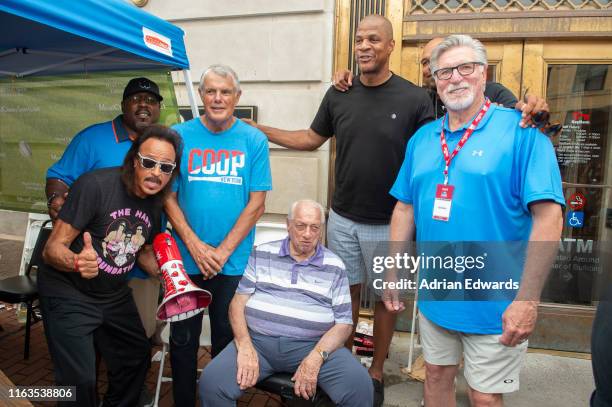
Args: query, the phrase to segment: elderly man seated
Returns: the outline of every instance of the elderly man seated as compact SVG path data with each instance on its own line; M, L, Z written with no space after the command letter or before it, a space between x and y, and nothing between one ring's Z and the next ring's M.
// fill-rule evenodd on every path
M373 401L372 383L367 372L343 345L352 331L351 301L345 267L339 258L320 243L321 232L325 218L322 206L311 200L300 200L292 205L287 221L289 236L283 240L260 245L251 254L245 271L230 305L229 315L235 339L204 368L199 384L201 406L232 406L246 389L276 372L294 372L295 394L306 399L312 399L319 385L338 406L371 406Z

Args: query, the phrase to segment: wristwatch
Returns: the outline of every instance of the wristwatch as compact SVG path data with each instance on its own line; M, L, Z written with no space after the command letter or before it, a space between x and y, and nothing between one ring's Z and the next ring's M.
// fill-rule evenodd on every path
M328 352L324 350L319 347L316 347L315 349L319 354L322 358L324 363L327 360L329 356L329 354Z

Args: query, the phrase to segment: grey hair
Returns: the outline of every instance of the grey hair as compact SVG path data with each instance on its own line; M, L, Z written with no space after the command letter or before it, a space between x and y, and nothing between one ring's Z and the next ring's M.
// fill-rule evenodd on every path
M203 90L205 80L208 74L213 73L219 76L226 78L227 76L231 76L234 82L235 88L237 92L241 91L239 78L234 70L230 67L226 65L220 64L213 64L208 67L202 74L200 79L199 90Z
M287 218L291 221L294 217L294 213L297 207L305 204L314 207L318 209L320 213L321 224L325 224L325 210L323 206L319 203L313 200L309 199L302 199L294 202L290 205L290 207Z
M466 35L450 35L443 40L439 45L435 47L430 59L431 72L434 73L438 68L438 61L441 55L453 48L460 47L466 47L470 48L474 51L476 60L472 62L479 62L487 66L487 54L484 45L478 40Z

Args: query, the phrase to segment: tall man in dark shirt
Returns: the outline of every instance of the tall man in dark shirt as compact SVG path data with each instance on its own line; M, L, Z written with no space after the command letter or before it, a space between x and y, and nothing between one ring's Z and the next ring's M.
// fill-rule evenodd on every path
M426 91L392 73L389 67L389 57L395 46L391 23L382 15L369 15L360 22L356 33L355 54L361 72L349 92L341 92L333 88L328 90L309 129L293 131L281 130L253 123L273 142L286 147L301 150L315 150L335 134L336 140L335 184L332 207L328 224L328 242L330 250L340 256L347 268L352 302L353 324L358 322L361 285L367 281L366 272L371 266L371 254L367 243L388 240L388 226L395 201L388 193L401 165L408 139L422 125L433 119L432 104ZM375 349L372 365L369 370L375 389L375 406L381 405L383 400L383 367L394 329L396 316L386 310L382 302L377 301L375 307L374 339ZM352 335L347 346L352 347Z
M63 205L43 254L46 265L39 271L38 282L45 333L54 365L56 384L66 386L76 386L76 406L96 406L96 382L94 341L110 371L108 391L104 400L104 406L133 406L137 404L150 362L150 346L127 281L127 275L136 262L152 275L157 275L158 268L150 245L155 234L159 231L162 200L176 174L174 170L180 163L181 139L175 131L154 124L133 142L121 167L106 168L86 173L75 181ZM143 236L144 240L131 240L124 238L131 232L132 236Z
M484 94L494 103L509 108L513 108L522 111L522 119L520 123L521 128L533 123L530 117L540 111L548 111L548 105L544 99L533 95L525 95L525 100L519 101L514 94L500 83L492 82L487 82ZM440 37L436 37L429 41L423 49L420 63L422 66L422 85L428 92L434 106L435 119L442 117L446 111L444 104L441 100L437 93L436 86L430 68L430 58L433 51L444 39ZM332 83L335 88L340 91L347 91L352 85L353 76L351 71L345 69L341 69L334 73Z

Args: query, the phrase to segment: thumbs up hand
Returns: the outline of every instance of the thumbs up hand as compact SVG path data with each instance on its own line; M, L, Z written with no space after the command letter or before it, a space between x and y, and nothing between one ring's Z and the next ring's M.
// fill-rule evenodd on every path
M83 235L84 246L81 252L75 256L75 271L80 273L82 278L89 279L95 278L98 274L97 254L93 247L90 232L85 232Z

